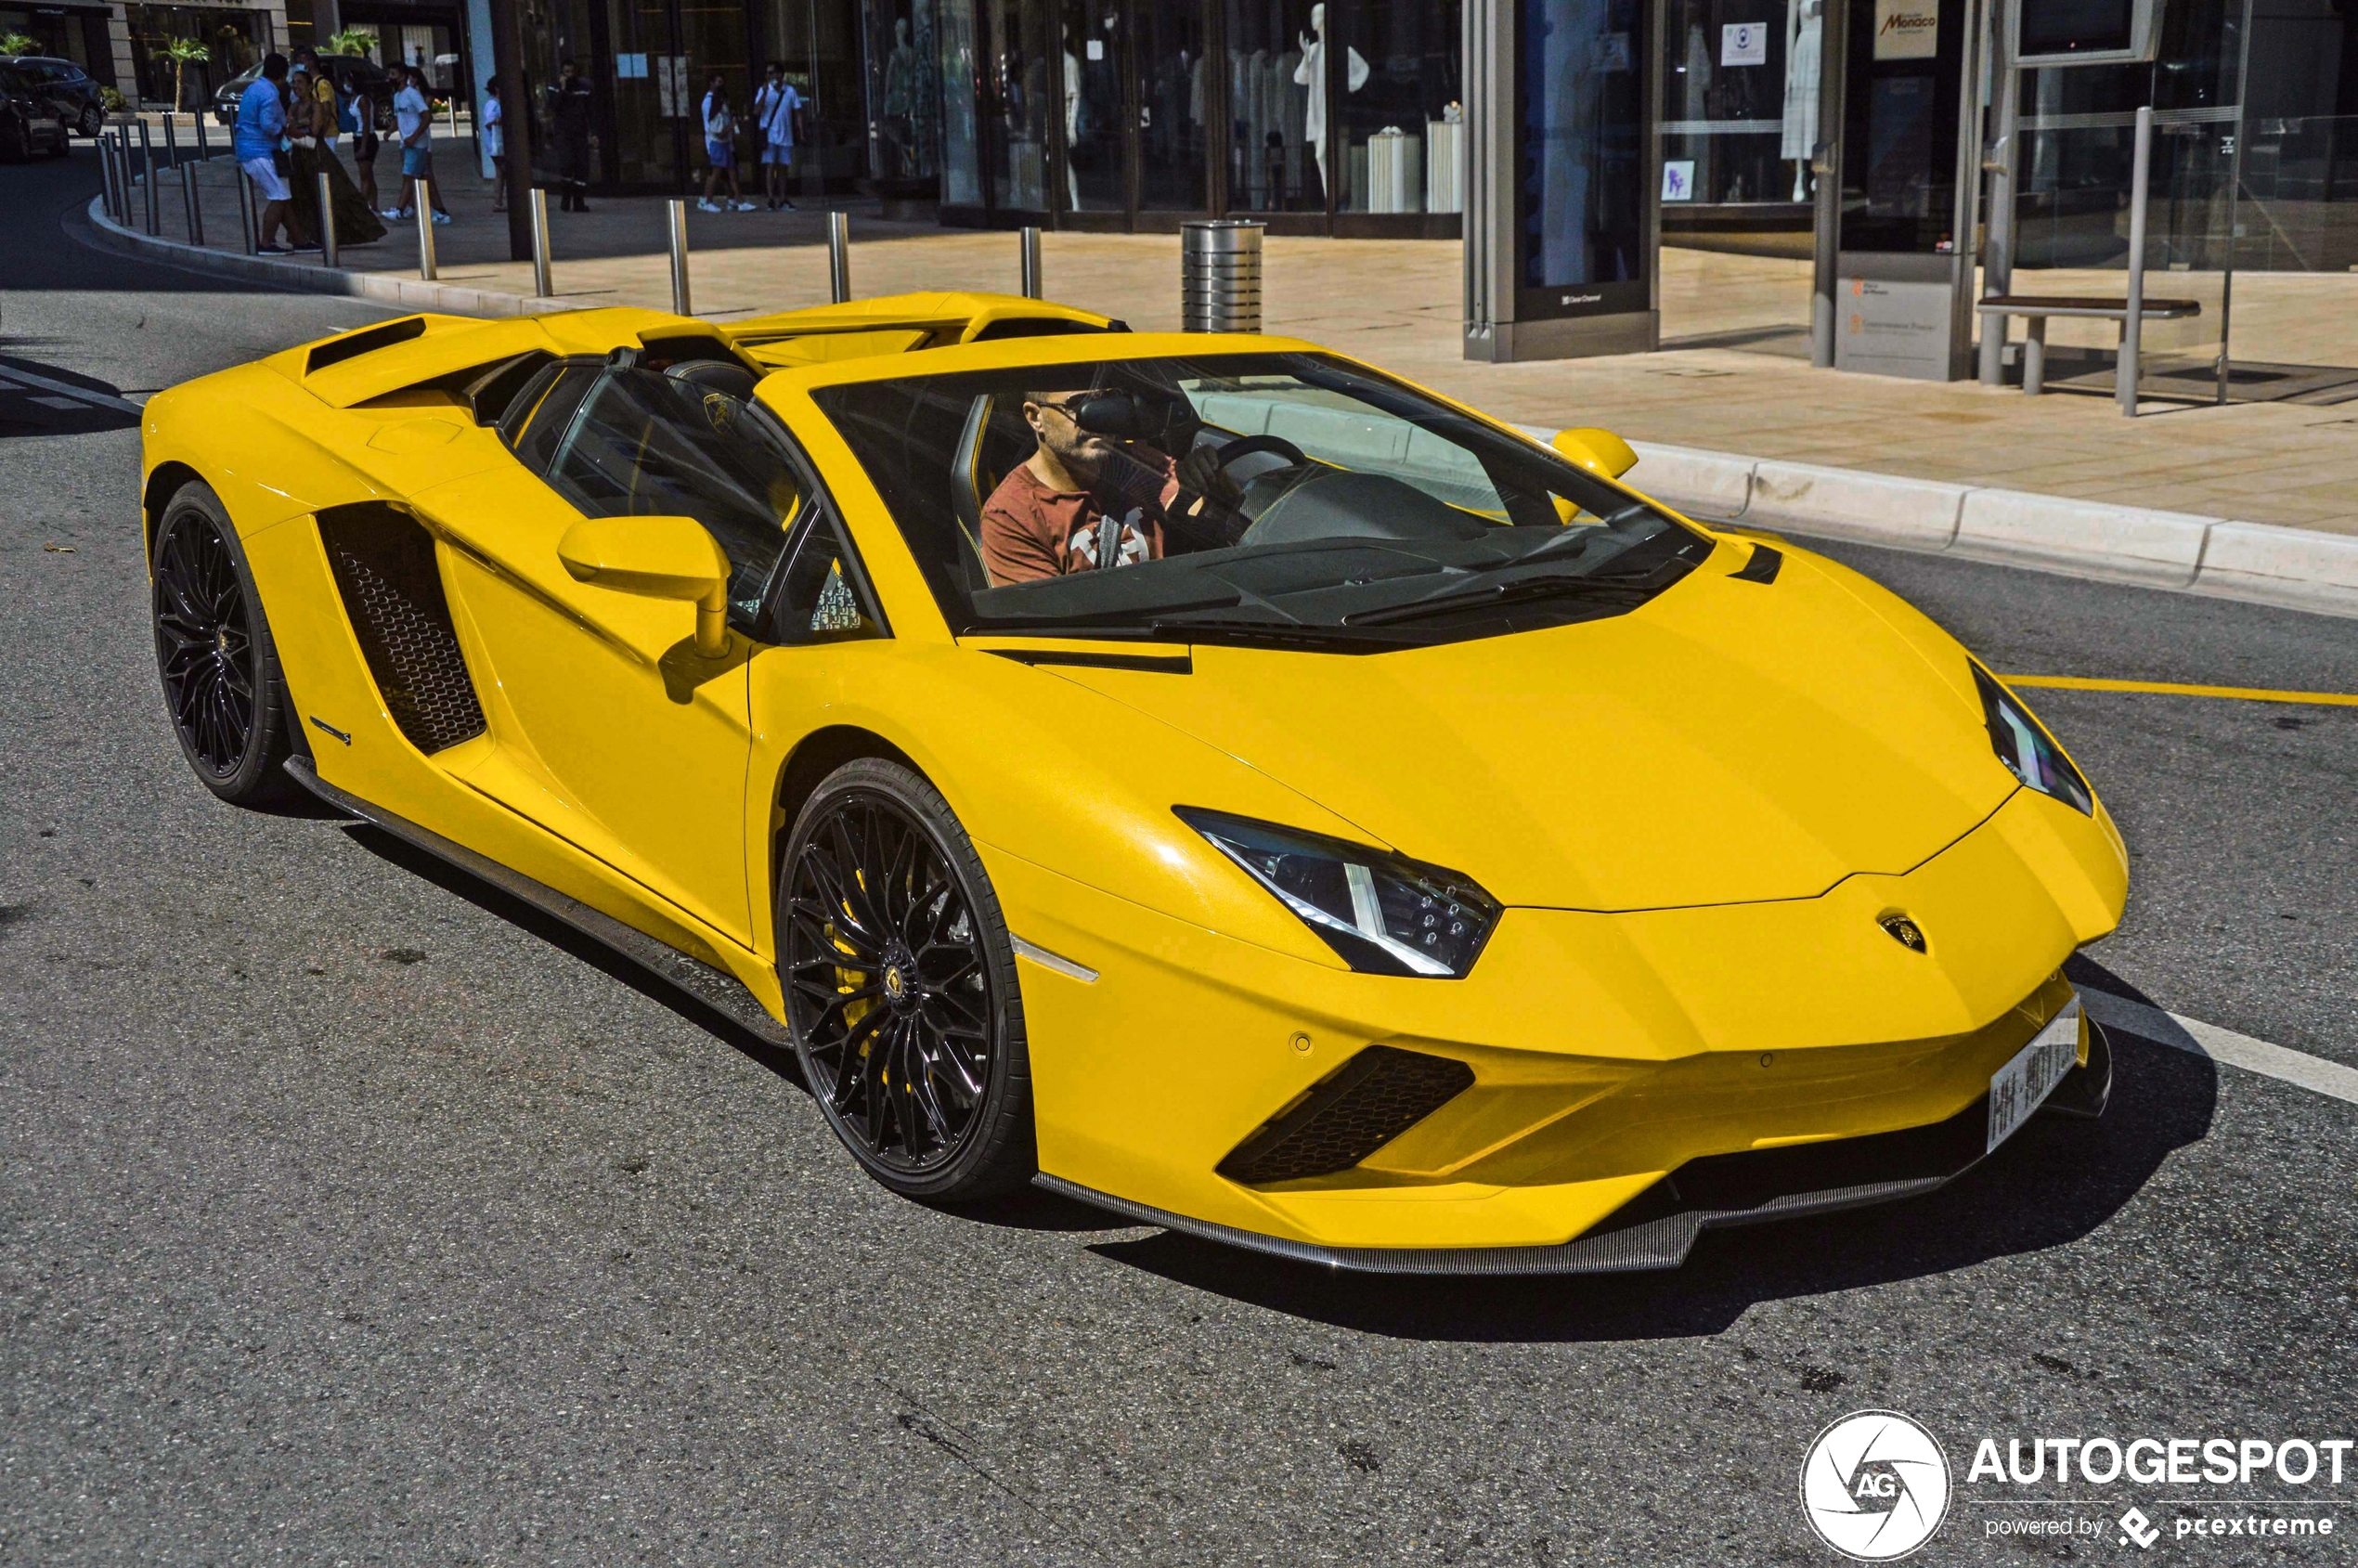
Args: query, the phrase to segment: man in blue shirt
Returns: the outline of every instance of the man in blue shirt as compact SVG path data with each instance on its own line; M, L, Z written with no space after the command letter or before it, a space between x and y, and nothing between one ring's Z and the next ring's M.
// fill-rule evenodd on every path
M264 203L259 223L258 251L272 254L288 254L293 247L275 242L274 236L284 223L290 191L275 162L285 128L286 111L282 91L290 69L287 57L274 52L265 57L260 76L246 89L240 101L233 136L233 153L245 175L253 183Z
M794 85L785 80L783 63L774 61L768 68L768 78L754 100L754 118L762 128L764 143L761 155L769 210L796 210L784 191L793 160L796 121L802 110L802 99Z

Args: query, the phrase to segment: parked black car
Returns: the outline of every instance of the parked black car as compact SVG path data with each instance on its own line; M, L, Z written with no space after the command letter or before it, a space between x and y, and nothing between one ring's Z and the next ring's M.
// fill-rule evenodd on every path
M71 60L49 57L27 56L0 56L0 65L11 66L37 94L45 96L58 105L71 129L95 140L104 124L105 111L99 84Z
M387 74L375 62L361 56L322 54L318 59L336 85L340 99L347 100L362 93L389 114L393 93ZM247 88L260 76L260 64L256 64L223 84L215 93L214 113L218 123L227 126L235 124L240 103Z
M64 105L43 85L34 84L12 65L0 63L0 162L25 162L37 149L54 156L63 156L70 150L70 133Z

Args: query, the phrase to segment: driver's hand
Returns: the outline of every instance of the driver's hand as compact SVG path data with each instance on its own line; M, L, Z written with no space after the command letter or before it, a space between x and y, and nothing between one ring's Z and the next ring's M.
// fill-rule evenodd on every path
M1216 518L1234 513L1242 499L1241 488L1218 461L1216 447L1198 447L1175 464L1173 475L1179 488L1168 510L1173 518L1211 525Z

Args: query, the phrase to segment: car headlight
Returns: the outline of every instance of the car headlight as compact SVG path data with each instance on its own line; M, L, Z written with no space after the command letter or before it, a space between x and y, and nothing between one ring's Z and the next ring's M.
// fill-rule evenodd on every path
M1361 845L1184 806L1174 810L1324 939L1355 971L1438 978L1464 978L1502 913L1499 904L1466 876Z
M1984 704L1987 728L1997 757L2023 785L2061 800L2085 814L2092 814L2093 794L2084 779L2029 711L1976 662L1971 667Z

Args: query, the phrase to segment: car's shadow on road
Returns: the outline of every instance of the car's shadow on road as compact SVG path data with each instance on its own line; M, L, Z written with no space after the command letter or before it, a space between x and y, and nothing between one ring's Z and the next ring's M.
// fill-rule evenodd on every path
M670 983L602 942L532 904L372 824L344 819L346 834L356 845L561 950L732 1046L766 1069L800 1088L805 1085L793 1052L766 1040L693 993ZM324 815L342 816L330 807Z
M2172 1151L2207 1136L2217 1099L2217 1069L2210 1060L2113 1030L2117 1078L2108 1112L2095 1122L2043 1114L2033 1119L2002 1152L1941 1190L1912 1201L1807 1220L1704 1232L1683 1269L1639 1274L1507 1277L1398 1276L1344 1274L1224 1247L1172 1232L1099 1243L1091 1250L1110 1260L1263 1308L1355 1330L1396 1337L1482 1342L1662 1339L1718 1334L1756 1302L1886 1285L2065 1246L2093 1233L2135 1197ZM2084 959L2072 971L2079 982L2157 1005Z

